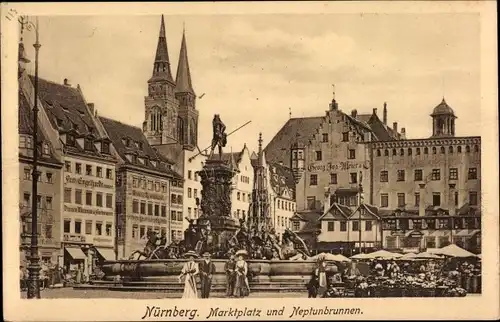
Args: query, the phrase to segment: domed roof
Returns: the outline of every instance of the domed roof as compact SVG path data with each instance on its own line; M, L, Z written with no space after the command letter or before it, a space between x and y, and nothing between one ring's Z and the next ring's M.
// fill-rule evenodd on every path
M431 116L444 115L451 115L455 116L453 109L447 104L444 98L443 98L440 104L435 107Z

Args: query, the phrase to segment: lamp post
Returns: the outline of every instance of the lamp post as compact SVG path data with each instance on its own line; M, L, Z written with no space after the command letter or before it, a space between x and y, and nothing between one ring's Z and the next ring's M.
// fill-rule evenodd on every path
M28 268L29 273L27 293L27 299L40 299L40 271L41 267L39 262L40 260L38 253L38 200L37 188L38 178L40 174L37 168L38 158L38 134L37 136L38 122L37 118L38 116L38 64L39 50L41 46L39 42L38 22L38 18L35 18L35 25L25 17L19 19L22 29L26 28L29 31L33 29L35 30L35 42L33 45L35 49L35 65L34 88L33 124L33 161L32 184L31 229L32 232L30 246L30 262Z

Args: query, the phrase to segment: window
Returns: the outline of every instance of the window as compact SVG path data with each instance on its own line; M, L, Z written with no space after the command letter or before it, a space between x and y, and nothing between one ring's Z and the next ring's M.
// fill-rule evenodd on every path
M91 235L92 233L92 221L90 220L86 220L85 223L85 234L87 235Z
M478 203L478 199L477 192L471 191L469 193L469 205L474 206L476 206Z
M316 200L314 196L311 196L307 197L307 206L309 210L314 210L316 206Z
M404 207L406 203L405 202L405 193L399 193L397 194L398 202L398 207Z
M439 181L440 179L440 169L432 169L431 179L434 181Z
M24 170L24 180L30 180L31 178L31 170L26 168Z
M166 217L166 207L167 206L163 205L161 207L161 217Z
M141 201L140 206L140 214L141 214L145 215L146 213L146 203L143 201Z
M424 150L424 154L427 155L428 153L428 147L425 147Z
M196 200L197 196L197 189L195 189L193 190L194 194L193 192L193 196Z
M293 221L292 223L292 227L293 231L297 231L300 230L300 222L296 221Z
M392 155L395 156L397 154L396 149L392 149Z
M45 224L45 225L44 229L45 227L44 234L45 232L45 237L51 239L49 238L53 238L52 233L52 225L50 224Z
M188 170L188 179L192 179L192 171L190 170Z
M459 196L458 191L455 191L455 197L454 195L455 202L455 206L459 206L458 205Z
M46 174L46 182L52 184L53 182L53 177L52 173L48 172Z
M102 178L103 173L102 172L102 167L98 167L100 166L96 167L96 176L100 178Z
M81 163L75 163L75 170L76 174L81 174L82 172L82 167Z
M75 234L81 234L82 222L78 220L76 220L75 223Z
M86 205L92 205L92 192L87 191L86 194Z
M192 189L190 188L188 188L188 198L192 198Z
M172 209L171 214L171 220L175 221L176 219L176 211L173 211Z
M148 212L147 214L151 216L153 215L153 205L150 203L148 203Z
M389 198L387 193L383 193L385 194L381 194L381 207L388 207L388 202L389 202L388 198Z
M404 149L401 148L400 151L400 156L404 156Z
M237 200L239 201L241 198L240 192L237 192Z
M167 191L167 186L164 184L162 184L161 187L163 193L166 193Z
M106 207L109 208L113 208L113 206L112 202L113 198L112 194L106 194Z
M353 221L352 224L352 231L359 231L359 221Z
M322 142L328 142L328 133L323 133L322 136Z
M350 173L350 183L357 183L357 174L355 171L354 173Z
M153 181L149 180L148 179L147 185L147 189L149 190L153 190Z
M380 157L381 156L381 152L380 149L377 149L377 157Z
M449 171L449 179L452 180L458 180L458 169L456 168L450 168Z
M344 132L342 137L342 141L346 142L349 141L349 132Z
M102 222L96 222L96 223L95 235L99 235L98 236L102 235Z
M106 178L108 179L112 179L113 177L112 169L106 169Z
M415 206L419 206L420 202L420 194L421 193L418 192L414 193L414 204Z
M420 155L421 153L420 148L416 148L416 155Z
M91 176L92 174L92 166L90 165L86 165L86 175Z
M26 207L30 207L29 203L30 199L30 193L24 193L23 200L23 206Z
M327 229L329 231L334 231L335 222L331 221L329 221L328 223L327 221L327 226L328 224Z
M354 152L357 152L353 149L349 149L348 152L348 159L355 159L356 157L356 153Z
M156 216L160 216L160 209L159 205L155 204L154 207L154 215Z
M477 179L477 168L469 168L468 173L468 180L473 180Z
M71 220L68 219L64 219L64 223L63 230L64 228L64 233L70 233Z
M397 181L405 181L405 170L397 170Z
M96 206L101 207L103 206L103 197L102 193L97 192L96 195Z
M432 147L432 153L435 154L437 153L437 151L436 147Z
M469 153L470 151L470 146L468 145L466 145L466 153Z
M433 206L440 206L441 204L441 197L439 192L434 192L433 195Z
M337 174L335 173L331 173L330 176L330 183L333 184L337 184Z
M412 149L410 148L408 148L408 155L411 156L412 154Z
M310 177L310 186L315 186L319 183L317 182L318 176L315 174L311 174Z
M383 182L388 182L388 171L384 170L380 172L380 181Z
M343 232L347 231L347 222L345 221L341 221L340 224L340 231L344 231Z
M106 236L112 236L112 224L110 223L106 223Z
M41 195L37 195L37 208L40 209L41 209L42 204L41 199L42 199Z
M191 218L191 214L192 210L189 206L188 208L188 218Z
M384 152L384 156L389 156L389 153L387 149L385 149Z
M367 220L366 222L365 220L365 231L372 231L372 229L373 225L371 220Z
M246 194L244 193L242 193L242 201L244 201L245 203L246 199Z
M419 169L415 169L417 170L414 170L414 181L422 181L423 179L423 170Z
M64 202L67 203L71 203L72 201L72 189L70 188L64 188Z
M434 236L426 236L425 238L425 242L426 248L436 248L436 237Z
M321 161L322 159L322 151L316 151L315 156L316 154L316 161Z
M46 209L51 210L52 208L52 197L47 196L46 199L46 205L45 203Z

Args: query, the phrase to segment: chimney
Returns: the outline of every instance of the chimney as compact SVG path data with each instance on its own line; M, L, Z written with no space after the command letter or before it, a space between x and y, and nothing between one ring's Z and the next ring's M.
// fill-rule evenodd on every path
M455 192L456 184L449 184L449 193L448 202L449 214L450 216L454 216L456 215L455 196Z
M425 216L425 184L419 184L419 216Z
M398 123L397 122L393 122L393 130L396 132L398 132Z
M92 115L93 113L94 115L94 103L87 103L87 105Z
M385 102L384 101L383 117L383 122L386 126L387 124L387 103Z
M354 118L358 117L357 116L357 110L355 109L351 111L351 116Z
M377 108L373 108L373 115L377 115Z
M406 139L406 131L404 127L402 128L401 129L401 137L402 139Z
M324 195L325 199L324 200L323 214L327 212L330 208L331 207L330 200L330 189L329 187L325 187L325 191Z
M71 86L71 84L70 84L68 79L66 77L64 80L64 85L67 86Z

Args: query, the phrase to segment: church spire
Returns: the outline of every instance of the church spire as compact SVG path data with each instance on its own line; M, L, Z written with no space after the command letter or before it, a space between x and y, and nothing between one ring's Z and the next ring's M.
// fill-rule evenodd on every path
M176 79L176 92L181 93L190 93L194 95L194 90L193 90L191 77L188 58L186 40L185 34L185 30L183 30L183 33L179 58Z
M150 81L157 81L166 80L173 83L168 52L165 27L164 16L162 15L159 35L156 53L155 58L153 71L153 75Z

